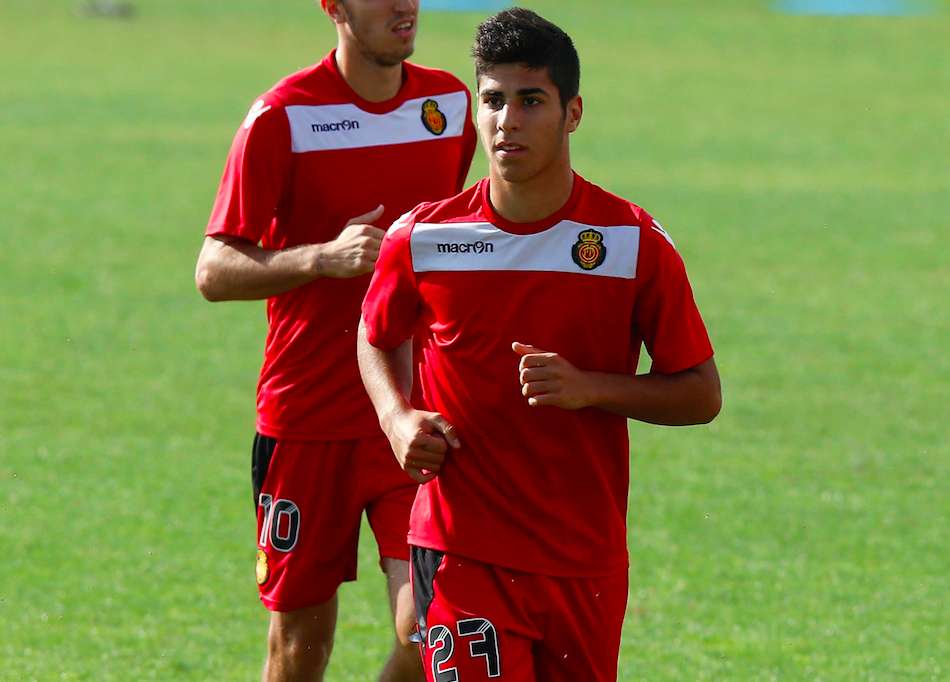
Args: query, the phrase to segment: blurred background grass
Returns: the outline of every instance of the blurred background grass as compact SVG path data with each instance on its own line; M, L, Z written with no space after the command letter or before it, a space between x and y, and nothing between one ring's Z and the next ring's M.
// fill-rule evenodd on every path
M932 15L909 17L813 17L776 14L768 2L623 1L524 2L570 31L581 53L585 120L573 143L575 167L588 178L645 206L669 229L685 258L716 347L727 405L711 427L674 430L632 424L631 589L621 662L623 680L940 680L948 671L947 445L948 291L950 20L945 2ZM253 583L254 535L248 473L254 390L264 331L263 304L207 305L193 289L192 268L230 139L253 99L283 75L320 59L335 39L313 2L139 0L130 21L82 18L71 0L5 0L0 7L0 461L0 542L6 550L0 580L0 680L224 680L257 678L267 622ZM360 583L345 587L338 641L329 680L371 680L390 645L388 619L371 536L363 534ZM468 49L479 14L425 12L415 59L472 80ZM486 169L479 152L471 179Z

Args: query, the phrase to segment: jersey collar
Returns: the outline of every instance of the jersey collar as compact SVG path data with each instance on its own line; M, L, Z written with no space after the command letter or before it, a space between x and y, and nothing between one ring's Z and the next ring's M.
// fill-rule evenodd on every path
M479 191L481 199L482 211L490 223L507 232L515 234L532 234L544 231L568 218L577 205L587 181L573 171L573 183L571 193L566 203L556 212L538 221L527 223L521 223L510 221L499 214L491 203L490 198L490 180L487 176L480 181Z
M391 112L404 103L411 86L412 71L404 61L402 68L402 83L398 92L393 98L380 102L371 102L363 98L347 83L339 69L336 59L336 47L324 58L323 63L336 80L348 103L352 103L364 111L374 114L383 114Z

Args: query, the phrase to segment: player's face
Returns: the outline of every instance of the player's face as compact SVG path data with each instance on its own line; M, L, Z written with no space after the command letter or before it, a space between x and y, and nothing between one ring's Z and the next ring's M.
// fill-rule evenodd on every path
M338 0L337 5L345 24L344 35L350 40L363 56L381 66L395 66L413 54L420 0Z
M500 64L479 77L477 119L481 142L488 155L492 174L509 182L525 182L536 178L551 169L570 166L568 135L578 127L582 109L580 97L575 97L563 107L556 87L546 69L531 69L522 64Z

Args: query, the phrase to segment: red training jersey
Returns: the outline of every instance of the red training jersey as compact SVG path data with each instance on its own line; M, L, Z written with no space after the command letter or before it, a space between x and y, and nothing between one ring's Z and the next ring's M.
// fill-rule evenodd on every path
M349 87L337 68L334 50L318 64L282 80L253 104L233 143L205 234L235 236L273 250L334 240L349 220L384 204L385 212L377 224L384 227L417 203L445 198L462 189L475 147L469 92L462 82L449 73L404 62L402 86L395 98L378 104L364 100ZM270 437L312 440L352 439L379 433L378 423L360 379L356 359L356 337L360 304L371 276L346 279L321 278L267 300L268 332L257 397L257 431Z
M519 389L519 357L510 348L514 340L560 354L582 370L635 374L641 344L652 357L652 372L675 373L708 361L713 352L681 259L669 237L647 212L575 175L571 198L558 213L536 224L511 223L496 213L490 203L488 179L448 200L422 205L399 219L389 230L362 309L370 344L392 350L413 333L421 334L420 406L441 413L457 428L462 447L450 453L438 476L419 489L412 512L409 541L413 544L523 571L558 576L597 576L626 568L626 520L629 474L629 450L626 418L598 409L565 410L553 407L530 407Z

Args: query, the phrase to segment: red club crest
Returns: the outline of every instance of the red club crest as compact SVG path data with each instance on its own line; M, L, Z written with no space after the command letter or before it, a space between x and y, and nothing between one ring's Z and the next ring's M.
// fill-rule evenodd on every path
M606 246L603 242L603 234L591 228L578 233L578 241L572 246L572 258L576 264L584 270L591 270L596 268L604 262L607 254L607 250Z
M447 120L443 112L439 110L437 101L432 99L426 99L422 105L422 110L421 119L426 129L432 134L437 136L443 134L447 126Z

